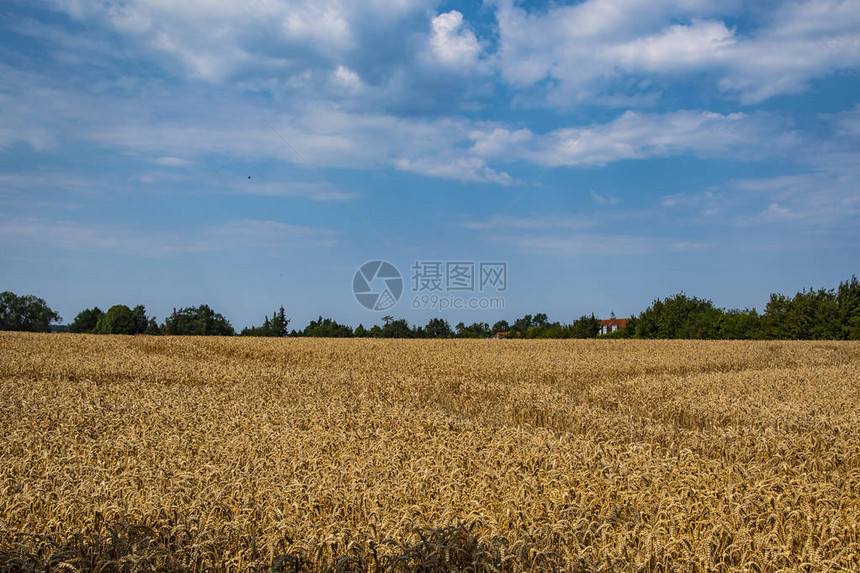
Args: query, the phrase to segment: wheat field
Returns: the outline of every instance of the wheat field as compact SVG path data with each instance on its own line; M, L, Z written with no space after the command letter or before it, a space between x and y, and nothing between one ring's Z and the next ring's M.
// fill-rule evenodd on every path
M571 341L247 339L0 333L0 571L860 571L860 344L828 342Z

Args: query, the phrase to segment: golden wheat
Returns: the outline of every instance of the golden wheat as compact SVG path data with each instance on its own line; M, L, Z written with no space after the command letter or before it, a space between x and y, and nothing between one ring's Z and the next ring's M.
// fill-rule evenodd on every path
M558 570L687 571L860 570L860 347L857 343L645 341L424 341L131 337L0 333L0 571L42 566L83 570L97 553L122 570L324 570ZM95 547L112 534L111 550Z

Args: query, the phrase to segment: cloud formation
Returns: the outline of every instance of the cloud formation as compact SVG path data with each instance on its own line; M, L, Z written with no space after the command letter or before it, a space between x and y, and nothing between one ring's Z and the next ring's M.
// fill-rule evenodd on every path
M546 104L561 106L585 102L604 92L625 92L637 87L637 81L648 77L657 87L680 75L706 75L723 95L750 105L780 94L794 93L806 88L810 80L844 70L860 68L860 3L856 0L807 0L774 3L753 12L740 3L699 0L589 0L573 5L561 5L531 11L514 5L511 0L500 0L496 11L499 27L499 57L502 76L514 87L544 86ZM753 24L743 32L727 22L729 18L750 17Z
M173 232L156 232L137 230L121 224L88 224L66 219L50 219L31 217L0 218L0 243L11 246L36 247L85 252L104 252L148 258L159 258L194 253L219 252L238 250L267 249L286 250L300 245L302 248L317 247L329 247L336 244L339 233L326 229L290 224L269 220L234 220L183 233Z

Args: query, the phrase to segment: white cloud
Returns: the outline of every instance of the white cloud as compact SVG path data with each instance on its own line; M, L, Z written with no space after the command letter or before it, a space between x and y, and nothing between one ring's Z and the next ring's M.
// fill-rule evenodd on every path
M839 173L818 172L805 174L756 179L739 180L733 183L734 187L745 194L749 201L765 201L768 206L752 216L739 216L736 222L741 225L787 222L820 227L836 225L841 223L855 225L860 214L860 173Z
M477 67L483 50L475 35L464 22L462 14L456 10L438 15L431 21L432 33L429 39L430 52L435 60L443 65L464 71L468 71Z
M519 182L505 172L500 172L488 167L482 159L475 157L438 157L434 158L420 158L414 159L402 158L395 160L394 165L401 170L429 176L470 182L493 183L505 185L510 185Z
M838 135L854 139L860 141L860 103L851 110L846 111L836 115L834 120L836 131Z
M566 108L585 102L611 106L654 105L664 84L686 74L746 103L756 103L775 95L803 90L811 79L860 67L860 0L782 0L753 8L737 0L587 0L575 4L526 9L506 0L494 2L498 37L481 37L457 9L436 14L437 1L377 0L359 3L342 0L259 0L244 4L222 0L191 0L176 3L159 0L84 2L77 0L42 0L88 26L88 34L98 25L110 33L88 40L32 22L20 24L19 30L52 43L57 59L74 52L114 57L110 37L121 36L124 57L136 56L154 61L170 73L217 83L237 82L252 90L330 98L353 106L388 104L413 105L419 92L432 99L448 98L439 109L476 104L475 94L488 92L485 83L497 73L520 94L513 96L520 102L536 101ZM745 22L740 30L730 22Z
M595 202L599 205L614 205L619 203L620 199L616 197L606 197L601 195L597 193L593 190L591 190L590 195Z
M30 146L34 151L44 151L55 147L58 143L56 137L47 129L39 125L30 124L27 120L27 116L37 114L37 110L27 103L0 93L0 150L6 149L17 143L24 143Z
M462 109L476 109L480 95L489 93L492 58L484 54L488 41L479 38L457 10L436 15L437 0L376 0L358 3L345 0L262 0L236 3L218 0L191 0L177 3L158 0L79 2L75 0L40 0L44 5L72 16L91 42L74 42L75 35L57 28L56 32L31 27L57 62L78 58L74 64L88 73L120 67L134 70L139 62L171 77L264 93L280 100L331 101L358 110L396 109L407 112L443 114Z
M11 80L0 89L0 148L22 142L40 150L78 141L119 150L166 167L201 164L217 156L243 160L280 159L301 165L301 159L268 128L261 115L314 166L359 169L386 167L445 179L506 185L520 183L509 164L529 163L541 166L602 166L617 161L688 155L700 157L748 160L797 157L801 151L806 162L814 155L845 163L850 150L809 146L807 140L772 113L715 113L698 109L659 113L625 112L608 121L563 127L541 134L519 124L480 121L457 115L429 117L384 109L368 101L355 106L337 103L328 91L311 100L277 98L263 110L258 103L227 90L214 93L187 87L175 91L157 83L120 87L114 83L93 91L91 83L73 83L36 72L22 72L5 63L0 68ZM662 16L653 16L638 2L596 3L590 0L572 7L553 8L543 16L508 7L529 26L547 24L547 37L565 30L544 20L552 15L571 24L569 9L581 20L568 35L593 38L612 30L632 34L642 25L656 26L655 44L625 54L629 67L658 66L661 51L671 52L689 39L699 51L675 50L685 53L666 65L683 68L706 52L713 37L725 49L741 42L713 19L693 21L691 28L709 33L701 45L680 25L662 26ZM325 86L360 99L373 88L372 81L344 59L323 64ZM423 10L424 23L437 22L437 28L466 40L451 49L475 47L470 40L475 35L459 13L451 12L434 17ZM691 1L659 4L658 8L713 16L719 9ZM833 118L841 138L856 137L858 121L856 109ZM393 22L416 11L397 4L386 21ZM235 13L234 7L218 3L211 18L227 18ZM541 47L545 39L540 35L521 39ZM183 9L170 7L174 18L187 16ZM317 71L302 70L312 85ZM265 193L304 195L272 188ZM103 9L86 4L79 9L99 12ZM632 9L639 21L626 16ZM310 193L317 199L331 194ZM343 13L357 19L351 10ZM146 2L133 8L143 10Z
M332 74L335 85L351 93L358 93L363 87L361 79L356 72L341 64Z
M505 215L482 221L468 221L464 223L464 228L481 231L488 230L515 230L520 231L553 230L571 231L580 233L595 226L596 222L593 218L571 214L559 215L542 215L518 216Z
M733 32L726 27L723 22L695 21L689 25L673 25L657 34L636 39L626 43L610 47L607 56L618 63L619 67L631 72L644 71L664 72L682 70L693 70L725 57L725 52L737 42Z
M138 173L129 177L130 181L141 183L147 185L170 183L174 183L182 181L186 181L190 178L188 176L170 172L158 171L150 171L146 172Z
M290 51L273 49L272 40L279 40L286 46L311 46L313 50L324 53L345 49L351 45L352 28L345 8L340 1L302 2L261 1L250 4L216 0L189 0L181 2L163 2L159 0L142 0L132 3L113 0L95 3L72 0L49 0L49 4L78 20L89 23L97 22L139 44L142 50L154 50L174 59L189 75L216 82L251 69L282 69L289 66L292 61L279 55Z
M739 159L756 159L766 156L780 154L797 146L799 137L775 118L765 115L749 115L741 113L723 114L693 110L654 114L646 114L628 111L610 122L574 128L564 128L540 136L524 130L512 132L497 128L490 131L474 131L469 135L474 142L473 150L482 156L509 159L526 158L535 163L548 166L563 165L604 165L617 160L675 156L690 153L703 157L731 157Z
M529 130L525 128L513 131L503 128L497 127L489 131L474 130L469 135L470 139L474 142L471 148L471 152L479 156L484 157L505 156L511 149L519 147L534 139L535 135Z
M42 0L48 5L87 25L95 24L123 37L127 45L145 57L157 60L170 70L193 78L216 83L250 77L276 79L275 84L287 83L311 69L335 71L339 65L351 66L343 60L349 57L361 62L375 50L387 56L377 40L379 36L402 45L409 40L407 30L415 30L416 22L427 21L427 11L435 1L405 2L398 0L380 0L358 3L341 0L262 0L247 2L235 2L224 0L189 0L181 2L166 2L159 0L84 2L77 0Z
M139 257L156 258L192 253L217 252L257 248L272 248L287 249L299 245L303 248L310 247L330 247L338 241L338 232L320 228L294 225L268 220L238 220L204 228L192 233L159 233L135 230L121 225L100 224L96 225L67 220L57 220L29 217L0 219L0 244L50 248L84 252L108 252Z
M0 71L7 67L16 81L9 84L5 94L0 87L0 99L8 105L0 107L0 117L10 116L0 127L0 147L27 140L37 151L65 143L86 143L120 150L164 167L202 165L214 155L243 160L280 159L299 164L304 163L290 146L316 167L370 169L387 166L430 176L507 185L517 181L510 175L487 165L482 158L458 148L470 141L468 135L477 125L471 121L359 112L326 101L296 102L280 113L265 110L236 97L213 97L190 90L175 92L161 90L157 84L149 88L95 93L34 72L25 74L0 64ZM344 65L335 73L346 86L360 87L360 78ZM147 106L137 105L142 98Z
M497 241L509 244L518 250L522 252L548 256L583 256L587 255L608 256L631 255L644 255L658 250L659 246L654 240L649 237L627 235L595 234L584 234L569 236L540 236L497 237Z
M0 193L19 193L23 195L31 194L35 191L47 189L63 192L68 191L81 193L94 190L101 185L99 181L84 177L72 172L47 171L39 173L30 172L18 173L0 172Z
M462 227L481 234L490 241L510 246L521 252L549 256L610 255L630 255L651 253L662 248L660 243L651 238L621 233L603 232L596 229L597 223L595 218L577 214L565 213L563 214L537 214L522 216L505 215L481 221L477 220L466 221Z
M777 203L771 203L767 208L757 219L770 222L775 221L795 221L802 217L801 213L793 211L791 208L781 206Z
M510 1L499 1L496 11L500 37L499 59L502 76L514 87L523 88L549 80L547 103L570 106L622 87L624 77L645 77L658 79L665 74L689 73L706 74L721 91L751 104L779 94L804 90L809 80L843 70L860 68L860 0L809 0L776 3L759 11L755 27L741 35L719 18L753 15L737 2L612 0L588 0L574 5L554 6L542 12L515 7Z
M329 102L295 103L287 111L273 112L234 98L212 98L189 93L144 92L134 97L146 97L147 107L136 106L133 96L68 92L61 107L48 101L56 92L45 77L40 91L29 89L38 79L27 81L6 97L13 102L32 100L33 106L18 118L32 130L45 130L54 141L87 141L104 147L124 149L129 154L155 157L149 161L168 167L187 166L189 162L201 164L214 155L246 160L273 158L301 164L302 160L281 140L281 136L314 166L375 170L381 165L428 176L465 181L508 185L520 182L499 164L527 162L543 166L601 166L615 161L689 154L747 160L783 156L798 148L801 137L774 115L733 113L725 114L694 110L653 114L627 111L609 122L567 127L539 135L527 128L465 119L436 119L354 111ZM343 78L353 78L344 67ZM45 112L35 112L44 102ZM110 114L100 113L105 109L115 110Z
M319 201L326 201L349 200L358 196L354 193L339 190L333 191L325 183L304 183L286 182L282 183L268 182L262 182L252 179L251 181L232 186L231 190L236 193L274 197L291 197L304 198Z
M164 166L173 167L181 167L193 164L193 162L183 159L175 157L160 157L152 161L156 164Z
M270 220L240 220L229 221L219 226L210 228L206 232L209 236L208 240L214 249L220 249L232 247L277 248L289 248L299 246L303 248L310 246L333 246L337 241L338 233L330 230L305 226L288 224Z
M670 215L674 218L680 217L679 212L687 216L690 212L694 213L693 219L700 221L704 218L710 218L723 213L729 208L730 202L725 193L712 189L708 189L700 193L691 193L687 192L674 194L661 197L658 201L661 207L674 211Z

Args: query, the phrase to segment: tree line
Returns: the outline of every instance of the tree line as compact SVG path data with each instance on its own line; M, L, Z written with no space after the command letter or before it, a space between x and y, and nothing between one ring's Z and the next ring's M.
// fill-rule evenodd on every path
M546 314L525 315L511 322L501 320L491 325L485 322L451 324L442 318L432 318L425 325L409 324L405 318L383 317L382 323L365 328L361 323L355 328L321 316L302 329L288 331L289 320L283 306L264 319L261 325L244 328L238 333L224 316L205 305L175 309L161 324L147 314L144 306L113 305L105 313L97 307L81 311L68 327L69 332L100 334L197 335L286 337L469 338L487 338L500 333L509 338L595 338L600 336L601 322L594 314L581 316L570 323L550 322ZM637 316L627 319L623 328L604 337L618 338L711 339L752 339L860 340L860 281L854 275L834 289L806 289L791 296L772 294L762 314L755 309L727 309L716 307L711 301L680 293L655 301ZM0 330L50 332L62 318L42 299L31 295L18 296L7 291L0 294Z
M145 308L142 304L131 308L124 305L114 305L106 313L97 307L81 311L69 327L69 332L76 333L103 334L124 334L222 336L232 336L238 334L230 322L221 314L204 305L173 309L172 313L159 325L154 317L147 317ZM271 317L265 317L262 325L245 328L238 335L251 336L283 337L287 335L287 326L290 320L286 318L284 308L280 307Z

